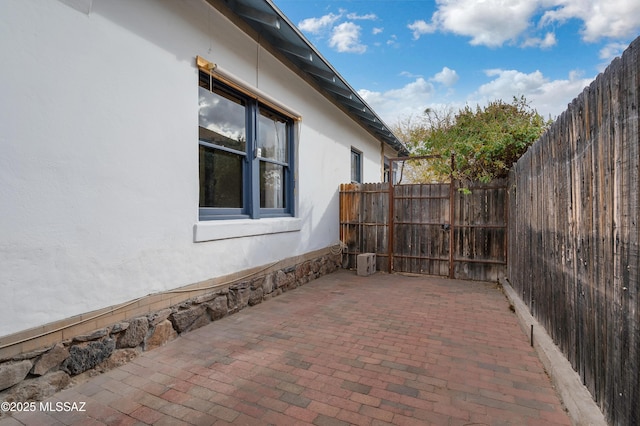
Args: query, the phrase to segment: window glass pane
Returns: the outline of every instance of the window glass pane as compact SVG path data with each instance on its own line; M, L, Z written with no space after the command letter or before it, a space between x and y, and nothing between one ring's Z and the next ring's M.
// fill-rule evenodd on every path
M204 145L199 145L200 199L200 207L210 207L243 208L243 173L242 166L243 156L211 148Z
M390 161L385 155L384 159L383 178L383 182L388 182L391 180L389 179L390 173Z
M246 148L246 111L244 101L229 94L219 89L215 89L211 92L205 88L199 87L199 136L200 140L244 152Z
M351 151L351 181L361 183L361 157L360 153L355 151Z
M261 107L258 122L258 135L257 140L258 156L262 158L266 158L281 162L287 162L287 121L286 119Z
M260 163L260 208L285 208L285 200L284 167L280 165L262 161Z

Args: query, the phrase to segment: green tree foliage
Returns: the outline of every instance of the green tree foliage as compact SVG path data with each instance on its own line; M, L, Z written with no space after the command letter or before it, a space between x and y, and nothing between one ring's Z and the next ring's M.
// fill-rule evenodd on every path
M394 134L404 142L413 157L425 155L424 142L428 140L431 134L439 129L445 129L451 127L455 122L455 111L450 108L433 109L429 108L421 116L409 116L399 121L393 128ZM444 162L438 159L414 159L399 163L400 171L400 183L427 183L448 182L450 178L449 174L450 168L443 169Z
M550 124L550 120L546 120L533 109L524 97L514 98L512 103L506 103L501 100L494 101L482 108L478 105L474 110L468 106L458 111L455 115L447 110L439 112L429 109L418 119L408 119L396 126L399 136L405 140L413 155L436 155L441 157L430 161L421 174L432 180L444 180L451 175L451 155L455 154L454 178L464 181L477 181L488 182L496 178L505 177L513 163L525 152L527 148L541 136Z

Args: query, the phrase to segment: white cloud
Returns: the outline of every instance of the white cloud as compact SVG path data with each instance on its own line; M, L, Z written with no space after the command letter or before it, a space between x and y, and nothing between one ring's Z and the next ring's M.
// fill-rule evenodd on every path
M599 53L599 58L605 60L609 62L617 56L621 56L622 52L629 46L625 43L609 43L602 48Z
M388 39L386 43L389 46L393 46L391 47L398 46L397 37L396 35L391 35L389 39Z
M326 29L330 28L337 20L341 18L341 15L337 15L330 13L319 18L307 18L298 23L298 27L303 31L308 32L312 34L317 35L321 33Z
M377 15L370 13L364 14L350 13L344 9L340 9L338 14L329 13L320 17L314 17L305 19L299 22L298 27L304 32L318 36L329 37L328 45L337 51L343 53L364 53L368 47L361 40L362 27L352 22L357 20L364 21L373 21L378 20ZM376 35L383 32L383 28L372 28L372 34ZM344 20L349 18L349 22Z
M357 92L380 116L388 124L392 125L407 117L421 115L426 108L432 108L436 110L449 109L457 111L467 105L474 107L477 105L484 106L493 101L500 99L506 102L511 102L514 96L524 96L537 111L545 118L555 118L567 109L568 104L575 98L592 82L593 78L584 78L580 71L571 71L566 79L551 80L538 71L526 73L515 70L492 69L484 72L492 80L478 87L474 92L465 99L452 99L450 91L437 89L430 81L435 81L435 77L428 80L420 77L400 88L382 92L363 89ZM402 76L415 77L412 73L402 72ZM450 75L446 72L436 73L436 76Z
M483 1L471 0L438 0L438 9L433 15L432 20L433 24L444 31L471 37L470 44L475 45L484 45L492 47L497 47L510 40L514 40L529 27L529 22L537 8L537 1L523 0L487 0Z
M403 71L399 73L400 76L409 78L414 79L414 78L416 79L420 77L422 77L423 76L419 74L415 74L408 71Z
M415 40L419 39L421 35L433 33L437 30L437 25L430 24L423 20L417 20L407 26L413 33L413 37Z
M588 42L593 42L603 38L621 39L633 37L640 31L640 2L635 0L556 0L554 2L557 8L546 11L541 19L541 23L562 23L570 19L578 19L583 21L582 35L584 40Z
M437 30L470 37L470 44L498 47L506 43L520 43L522 47L533 47L548 48L556 44L555 33L547 31L544 35L535 33L542 30L548 25L561 25L574 18L583 22L581 33L584 40L588 42L594 42L604 38L616 40L633 38L640 32L640 1L633 0L444 0L436 0L437 8L430 21L418 20L407 27L412 31L414 39ZM537 23L535 18L541 14L542 18Z
M431 80L442 84L448 87L452 86L460 79L456 71L448 68L449 67L443 67L442 71L436 74Z
M554 32L548 32L544 38L532 37L527 39L522 43L521 47L539 47L544 49L549 48L556 45L557 41Z
M483 105L492 100L501 99L506 102L510 102L514 96L524 96L539 113L545 117L556 117L566 109L569 102L579 95L583 90L593 79L584 79L578 71L572 71L567 79L549 80L539 70L528 74L515 70L494 69L485 71L486 75L495 78L488 83L481 85L468 99L468 103Z
M528 94L534 92L548 81L539 70L528 74L515 70L490 69L484 72L489 77L497 77L489 83L483 84L478 90L478 94L486 96L492 96L509 101L509 98L515 95Z
M419 114L427 107L428 101L434 94L434 85L421 77L399 89L394 89L383 92L377 92L364 89L357 91L360 95L381 117L388 124L395 124L400 117Z
M372 13L363 15L359 15L355 13L349 13L348 15L347 13L347 18L353 20L378 20L377 15L373 14Z
M361 27L351 22L344 22L334 27L332 33L329 43L330 47L335 48L338 52L359 53L363 53L366 51L366 47L360 40Z

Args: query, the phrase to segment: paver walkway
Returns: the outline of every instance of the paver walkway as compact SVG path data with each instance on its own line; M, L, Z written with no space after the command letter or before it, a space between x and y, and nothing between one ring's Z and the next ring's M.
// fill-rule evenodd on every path
M49 402L86 403L85 412L51 412L22 413L1 421L0 425L93 424L145 424L168 425L195 424L291 425L296 424L332 425L541 425L570 424L550 381L502 292L493 284L420 277L379 274L360 278L350 271L340 271L184 335L161 348L145 353L128 364L55 395Z

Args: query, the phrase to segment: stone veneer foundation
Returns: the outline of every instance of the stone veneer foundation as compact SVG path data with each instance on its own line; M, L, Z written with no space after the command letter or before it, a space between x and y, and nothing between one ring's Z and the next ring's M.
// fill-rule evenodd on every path
M51 335L60 335L60 328L54 328L31 338L19 339L15 345L0 348L0 402L26 402L42 400L67 387L126 363L141 353L161 346L182 334L203 326L211 322L267 300L340 268L340 255L325 251L314 253L247 272L243 278L227 277L226 281L218 279L170 292L172 297L160 298L156 295L123 305L135 305L135 309L130 309L123 314L128 318L85 333L56 341L51 341ZM85 315L91 319L88 324L96 324L95 317L113 316L114 312L123 308L117 307L108 311L108 315L102 312ZM40 348L26 352L17 353L26 339L33 346L43 342ZM171 304L176 298L176 293L185 295L179 303ZM74 322L65 328L78 329L78 322ZM149 312L142 315L131 315L145 309ZM156 310L151 309L162 305L162 299L167 306Z

